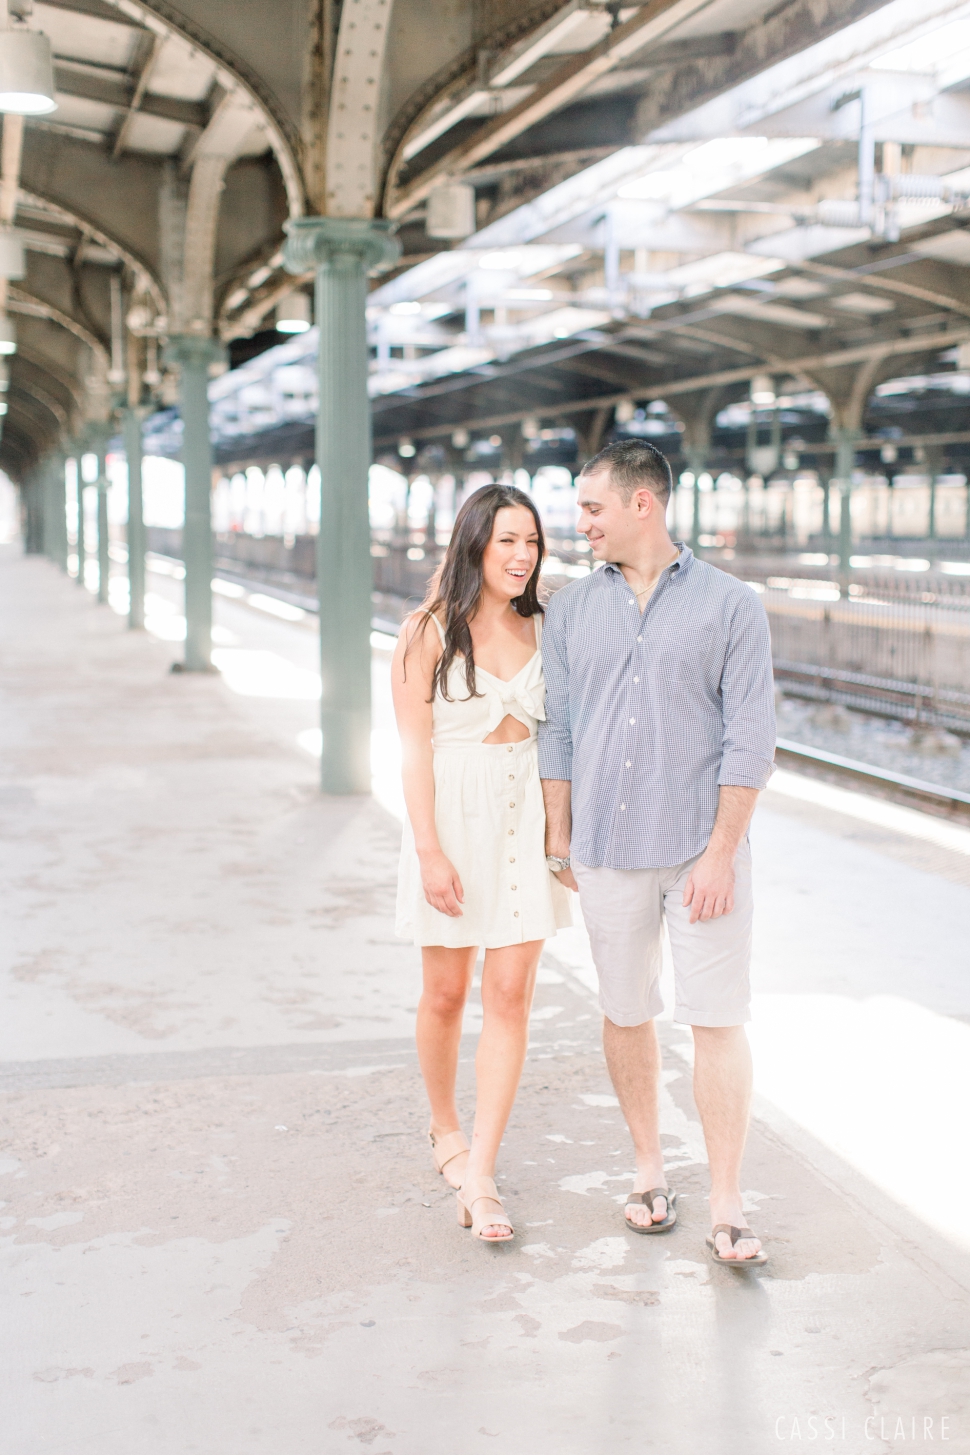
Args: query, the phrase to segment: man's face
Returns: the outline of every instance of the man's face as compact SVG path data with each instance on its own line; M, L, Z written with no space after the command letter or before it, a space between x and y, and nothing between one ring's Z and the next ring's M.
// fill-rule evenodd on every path
M648 490L635 491L628 505L619 491L611 487L611 471L606 467L593 474L581 476L578 483L578 499L580 514L577 528L588 540L595 559L622 563L642 540L644 529L650 515L654 498Z

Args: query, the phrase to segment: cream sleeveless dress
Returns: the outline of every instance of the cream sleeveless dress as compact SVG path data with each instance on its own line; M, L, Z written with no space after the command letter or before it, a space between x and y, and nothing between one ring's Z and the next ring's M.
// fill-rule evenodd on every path
M436 825L440 846L457 871L464 893L462 917L450 917L432 908L425 900L410 821L405 822L398 882L396 933L420 946L496 948L549 937L572 923L568 892L550 872L545 861L545 815L538 768L537 725L545 716L541 651L541 615L535 615L537 648L529 662L508 682L476 667L477 696L469 697L463 660L454 660L448 675L449 702L437 692L431 710ZM508 714L529 728L529 738L514 744L485 744L484 740ZM443 641L444 630L433 618Z

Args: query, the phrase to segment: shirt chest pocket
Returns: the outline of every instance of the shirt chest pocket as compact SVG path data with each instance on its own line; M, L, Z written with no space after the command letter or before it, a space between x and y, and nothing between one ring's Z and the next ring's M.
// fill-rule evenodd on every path
M681 686L718 684L723 660L723 645L712 626L700 626L676 637L668 637L656 643L651 652L651 663L658 685L672 689Z

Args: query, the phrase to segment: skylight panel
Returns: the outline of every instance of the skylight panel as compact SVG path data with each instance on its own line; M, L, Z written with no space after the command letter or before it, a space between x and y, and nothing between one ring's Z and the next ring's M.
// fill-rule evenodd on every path
M686 153L675 167L653 171L620 186L617 194L620 198L663 201L674 211L770 171L816 149L821 144L817 138L771 138L756 136L719 138L703 143Z

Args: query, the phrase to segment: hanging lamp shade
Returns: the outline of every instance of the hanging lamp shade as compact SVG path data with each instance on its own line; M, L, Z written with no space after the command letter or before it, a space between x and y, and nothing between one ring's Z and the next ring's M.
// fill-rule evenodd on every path
M50 42L47 37L37 32L20 28L0 32L0 111L28 115L41 115L56 110Z
M276 327L278 331L293 334L305 333L311 326L311 308L309 296L301 292L294 292L286 297L276 308Z

